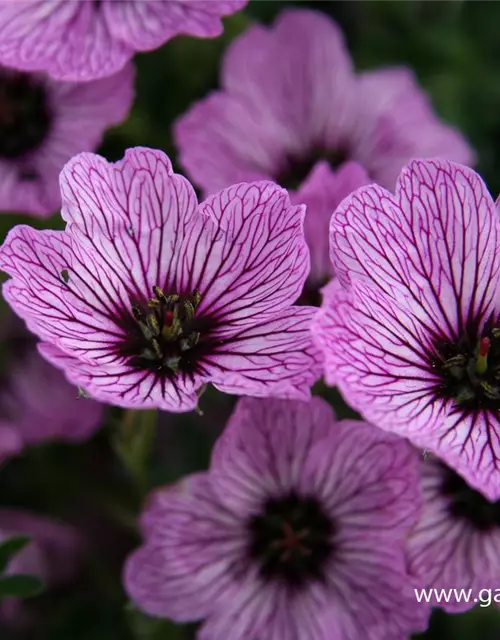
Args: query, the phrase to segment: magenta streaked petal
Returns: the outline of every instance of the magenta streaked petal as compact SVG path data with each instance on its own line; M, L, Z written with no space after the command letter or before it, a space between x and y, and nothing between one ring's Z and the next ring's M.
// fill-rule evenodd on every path
M330 229L331 257L336 272L344 284L357 280L361 280L391 296L424 324L438 333L443 332L450 339L456 338L469 320L476 317L480 324L494 311L494 302L500 294L500 255L496 248L500 242L500 223L491 198L482 180L471 169L442 160L412 161L402 172L394 196L377 186L363 187L343 202L332 217Z
M264 182L235 185L207 199L199 206L197 219L186 231L186 236L179 252L182 257L177 285L180 291L200 290L201 296L200 312L215 318L235 334L242 328L252 326L271 315L278 315L299 297L309 269L309 254L303 233L304 206L291 206L287 192L273 183Z
M189 378L181 375L173 381L165 380L143 371L138 371L121 362L100 364L85 361L68 354L53 344L41 342L37 347L46 360L63 371L70 382L83 389L95 400L128 408L150 409L156 407L166 411L176 412L191 411L197 406L199 400L195 390L200 387L203 381L201 378Z
M0 7L0 63L24 70L46 70L56 79L79 81L85 81L110 75L122 68L133 53L129 46L111 37L107 23L90 2L68 2L64 0L16 0L2 3Z
M182 254L180 246L187 226L196 209L197 202L194 190L186 179L174 173L169 159L163 152L139 147L127 151L123 160L116 163L109 163L101 157L93 154L79 154L68 163L61 174L61 189L63 197L62 215L68 224L67 231L76 238L79 246L85 247L100 260L105 269L122 281L136 286L134 292L139 298L152 295L152 286L157 285L168 290L174 283L177 262Z
M0 467L8 460L22 451L23 447L23 442L20 434L9 422L1 421L0 424Z
M219 389L226 392L256 396L270 396L306 400L310 399L310 388L322 374L322 358L318 349L313 345L310 330L313 317L317 310L310 307L290 307L283 316L256 324L251 328L242 330L225 339L202 364L206 376Z
M278 495L288 486L302 487L306 491L318 488L309 486L306 482L305 473L306 464L314 444L329 435L334 417L333 411L321 398L313 397L310 402L292 402L285 400L273 399L258 402L250 398L241 398L227 425L223 435L218 441L212 452L213 485L219 499L227 508L243 517L252 512L265 496Z
M3 295L19 316L25 320L29 329L45 340L53 340L68 349L74 349L82 359L101 358L109 359L109 346L123 333L110 318L119 300L126 296L124 283L112 275L96 270L95 257L80 249L69 235L60 231L37 231L21 224L9 232L7 240L0 252L0 267L14 277L3 285ZM110 291L116 295L115 301L110 295Z

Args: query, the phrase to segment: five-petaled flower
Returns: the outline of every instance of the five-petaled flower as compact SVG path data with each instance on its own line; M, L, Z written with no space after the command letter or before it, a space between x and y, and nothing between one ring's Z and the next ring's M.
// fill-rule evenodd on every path
M362 187L344 201L332 216L330 228L331 257L338 280L324 288L323 306L312 329L325 354L327 382L338 385L348 402L373 424L409 438L418 446L435 453L490 499L500 498L500 217L484 183L472 169L443 160L414 160L401 173L394 195L376 185Z
M292 306L303 286L309 267L309 255L303 234L304 206L292 206L285 190L267 182L233 185L198 205L193 188L186 179L173 173L169 159L160 151L138 148L128 150L124 160L112 165L95 154L80 154L67 164L61 175L62 215L67 223L66 231L39 231L23 225L12 229L0 251L0 267L13 277L3 288L5 298L43 343L38 348L47 359L64 370L70 381L86 389L94 398L125 407L156 407L174 411L192 410L197 404L197 391L208 381L227 393L306 398L320 373L320 353L313 345L309 329L315 308Z
M270 640L402 640L426 626L430 609L415 600L405 560L405 537L417 517L421 499L417 457L407 442L357 420L336 422L329 404L317 397L310 402L241 398L226 429L214 448L210 471L189 476L175 485L155 491L141 519L145 544L128 559L123 580L131 597L146 613L179 621L206 620L198 633L199 640L247 640L251 638Z
M437 598L433 592L432 604L453 612L474 608L483 589L489 589L488 599L498 595L498 586L500 579L500 501L492 502L471 487L456 473L435 457L422 462L422 479L424 499L424 506L418 522L409 535L408 544L408 566L411 574L420 581L423 588L438 590L439 595L448 592L450 596ZM472 594L468 602L465 597L455 597L461 589Z
M0 67L0 211L20 212L42 217L52 214L60 207L59 175L65 163L76 153L94 150L100 142L107 127L118 124L126 118L133 100L134 68L129 65L111 77L82 84L55 81L44 74L23 73Z
M176 35L185 34L202 37L217 37L222 31L221 17L233 13L243 7L249 0L129 0L125 2L113 0L101 0L97 2L58 0L5 0L0 3L0 63L20 70L45 71L56 79L83 81L105 77L117 72L130 60L136 51L149 51L157 48Z

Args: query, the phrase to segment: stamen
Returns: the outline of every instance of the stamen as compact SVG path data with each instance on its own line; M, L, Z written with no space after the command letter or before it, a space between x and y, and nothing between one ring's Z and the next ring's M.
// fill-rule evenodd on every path
M475 368L477 373L480 375L484 374L487 370L488 365L487 360L488 354L490 350L491 346L491 340L487 337L483 337L480 341L478 351Z

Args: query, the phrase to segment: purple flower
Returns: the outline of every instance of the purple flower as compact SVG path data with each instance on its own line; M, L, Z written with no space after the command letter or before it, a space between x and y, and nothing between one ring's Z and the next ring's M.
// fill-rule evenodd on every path
M44 75L15 72L4 68L0 70L0 210L21 212L43 217L54 213L60 206L61 202L58 182L60 172L66 162L78 152L93 150L100 142L106 127L120 123L127 115L133 99L134 69L129 65L117 74L108 78L83 84L55 81ZM75 3L83 6L91 3ZM0 5L0 15L4 6Z
M420 518L410 535L408 545L409 571L419 579L424 588L451 590L451 596L448 603L442 597L440 603L434 596L433 604L452 612L461 611L475 607L474 600L483 589L490 588L493 592L500 580L500 502L489 502L483 495L472 488L455 472L438 460L430 458L422 462L422 480L424 496L424 507ZM461 591L471 589L472 596L469 602L455 598L452 590Z
M303 291L300 299L301 303L319 306L321 299L320 291L322 286L328 282L334 274L329 255L329 237L328 230L330 218L332 213L344 198L357 188L369 182L367 174L361 166L353 162L346 162L337 170L333 171L327 162L321 161L315 165L310 174L302 184L298 190L290 193L292 202L296 204L304 203L307 207L307 211L304 223L304 235L310 251L311 259L311 268Z
M374 182L392 189L402 166L413 157L428 157L437 155L468 164L473 161L473 152L459 132L441 122L434 113L428 98L418 85L412 72L405 68L389 68L355 74L341 34L335 23L322 13L308 10L287 10L280 13L274 27L254 26L234 41L225 55L221 77L222 90L215 92L191 108L176 124L175 131L181 162L192 178L208 194L236 182L272 179L288 189L296 189L319 160L326 160L335 168L348 159L361 164Z
M29 535L31 539L27 546L12 558L6 570L6 574L29 574L42 578L49 589L63 585L72 579L78 570L79 561L85 549L85 543L76 530L69 526L24 510L1 508L0 513L0 542L17 535ZM17 599L6 599L0 607L0 617L2 621L15 625L23 625L27 614L24 603Z
M102 0L98 2L79 2L64 0L4 0L0 5L0 63L22 70L44 70L57 79L79 81L85 81L108 76L122 69L135 52L156 49L178 34L187 34L202 37L213 37L222 34L221 16L233 13L243 7L249 0L129 0L125 2L113 0Z
M375 185L363 187L342 202L332 217L330 229L331 257L338 280L324 289L324 304L312 329L325 355L327 382L337 385L349 403L373 424L396 433L433 452L492 500L500 498L500 219L484 183L473 170L442 160L414 160L402 171L394 195Z
M0 251L0 267L13 277L3 288L5 299L43 341L39 348L44 356L97 399L126 407L156 407L172 411L187 411L197 406L197 390L209 382L227 393L309 398L310 387L320 375L320 352L311 344L310 327L315 308L292 306L302 288L309 269L309 256L302 231L304 206L292 206L286 191L271 183L240 184L224 190L198 205L192 186L184 177L174 174L169 160L162 152L140 148L128 150L124 160L112 165L97 155L81 154L67 164L61 175L65 231L39 231L20 225L11 231Z
M0 457L4 460L19 453L25 447L52 441L81 442L90 437L101 426L103 415L103 406L93 400L79 397L77 389L68 382L62 373L41 357L37 350L34 340L27 336L25 332L18 332L17 336L12 333L5 344L3 355L7 346L7 366L0 383Z
M191 475L176 485L155 491L141 519L145 544L127 560L124 577L127 591L140 608L153 616L169 617L180 622L205 619L198 639L269 640L406 640L410 632L426 628L429 609L416 602L405 566L404 541L409 528L414 524L420 504L418 460L406 442L356 420L336 422L328 403L316 397L309 403L268 399L241 399L224 433L214 448L210 472Z

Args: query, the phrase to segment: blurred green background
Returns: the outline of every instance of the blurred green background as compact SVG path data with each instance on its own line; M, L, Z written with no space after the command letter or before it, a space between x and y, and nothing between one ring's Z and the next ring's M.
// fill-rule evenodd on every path
M220 59L227 44L254 20L269 22L286 6L307 5L333 16L343 28L358 70L403 63L413 68L441 116L461 129L478 152L478 168L495 198L500 188L500 2L454 0L440 1L392 1L284 2L252 0L244 12L226 19L224 35L214 41L180 37L154 52L137 56L137 98L128 122L109 132L100 152L111 160L120 158L127 147L141 145L164 149L176 161L170 128L174 119L217 84ZM71 587L35 598L30 604L38 617L36 625L28 631L0 630L1 639L27 638L37 640L182 640L194 638L194 626L182 627L149 619L127 606L120 582L120 568L125 554L139 543L133 523L144 493L144 482L155 485L171 481L186 473L206 466L211 446L231 408L232 399L210 391L203 397L204 416L161 416L148 479L128 473L113 444L119 438L126 456L126 449L147 450L147 443L126 440L131 435L120 426L120 412L112 411L106 429L81 448L57 445L41 447L8 464L0 476L0 504L32 508L58 515L84 527L92 541L81 579ZM498 640L500 636L500 615L494 606L451 617L436 612L429 631L420 638L454 640ZM5 215L0 220L1 238L15 223L24 222L41 227L63 227L59 217L39 222L24 217ZM342 407L339 398L332 392L336 407Z

